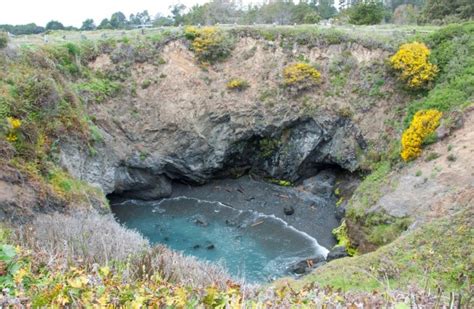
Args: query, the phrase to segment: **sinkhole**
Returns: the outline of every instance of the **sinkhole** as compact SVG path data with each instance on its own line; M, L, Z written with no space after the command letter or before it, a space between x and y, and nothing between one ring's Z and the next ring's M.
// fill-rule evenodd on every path
M193 186L177 183L173 185L173 193L171 197L153 201L142 201L121 196L120 199L112 199L112 209L118 221L127 227L138 231L154 244L164 244L170 248L206 261L222 265L234 278L253 283L267 282L280 277L293 274L294 265L311 258L324 259L331 247L336 244L331 230L339 225L336 215L336 198L333 193L334 187L323 188L326 183L316 181L316 194L305 190L305 182L299 187L284 187L243 176L238 179L230 179L216 180L201 186Z

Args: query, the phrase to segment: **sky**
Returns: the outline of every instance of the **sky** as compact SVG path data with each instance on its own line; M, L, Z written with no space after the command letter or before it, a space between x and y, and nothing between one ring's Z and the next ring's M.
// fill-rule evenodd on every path
M24 24L33 22L40 26L44 26L51 20L57 20L61 22L66 26L70 25L80 27L85 19L90 18L94 19L95 23L98 25L103 18L110 18L111 14L118 11L122 11L127 17L131 14L147 10L153 17L158 11L168 16L169 10L169 6L177 3L181 3L189 7L197 3L201 4L207 2L206 0L71 0L0 0L0 24ZM243 2L252 2L244 0Z

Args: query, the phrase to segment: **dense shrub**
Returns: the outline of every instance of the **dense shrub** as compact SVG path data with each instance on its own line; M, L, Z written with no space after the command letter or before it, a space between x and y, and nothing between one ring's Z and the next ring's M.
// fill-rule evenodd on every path
M8 37L7 33L6 33L2 31L0 31L0 49L5 48L8 44Z
M390 65L396 70L400 72L400 79L406 83L408 87L415 89L425 87L434 79L438 71L438 67L429 61L430 51L424 43L412 42L414 43L407 43L402 45L395 55L390 58Z
M227 89L231 90L235 90L240 91L244 90L249 87L249 85L247 81L239 78L234 78L230 80L226 83L226 85Z
M424 110L417 112L414 116L409 128L403 133L401 142L402 146L401 156L403 160L408 161L416 158L421 155L421 148L423 143L425 139L433 133L439 125L440 120L443 114L437 110L431 109L429 110Z
M320 80L321 76L320 72L315 68L309 64L300 62L289 65L283 69L284 85L291 89L297 91L309 88L318 84Z
M184 34L187 39L191 40L191 48L201 62L215 62L224 59L230 55L233 44L231 38L226 33L215 27L205 27L201 28L191 27L186 27Z
M357 25L368 25L379 24L382 20L384 16L384 10L382 2L370 1L368 2L360 2L355 5L349 9L349 23Z

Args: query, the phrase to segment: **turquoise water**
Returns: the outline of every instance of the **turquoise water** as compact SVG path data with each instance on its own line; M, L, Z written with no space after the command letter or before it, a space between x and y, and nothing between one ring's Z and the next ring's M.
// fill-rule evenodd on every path
M243 279L248 282L264 282L285 275L290 264L318 254L324 254L328 251L317 244L316 240L307 235L292 228L280 219L250 211L240 211L216 202L204 201L190 198L180 197L171 199L165 199L158 202L147 202L130 200L119 204L115 204L112 208L118 220L130 228L138 230L153 243L165 244L171 248L201 259L221 264L236 278Z

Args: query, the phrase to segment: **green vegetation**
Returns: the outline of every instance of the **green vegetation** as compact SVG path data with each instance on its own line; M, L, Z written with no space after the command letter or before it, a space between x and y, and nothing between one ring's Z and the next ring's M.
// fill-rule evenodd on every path
M470 222L473 214L471 209L457 214L452 218L438 220L423 226L410 233L403 235L398 239L374 252L359 256L337 260L317 269L315 273L304 278L302 283L313 282L346 290L371 291L375 289L387 290L400 288L404 289L413 284L426 288L438 288L444 292L454 291L463 295L466 306L471 302L469 289L473 279L472 266L472 260L473 256L471 250L474 233Z
M267 180L272 183L277 185L285 187L289 187L294 185L291 181L287 180L281 179L268 178Z
M260 152L260 157L266 159L270 158L278 148L282 142L278 139L274 138L264 138L258 141L258 145Z
M94 77L89 80L77 83L76 88L81 95L82 99L89 101L93 103L100 103L104 101L108 98L112 97L118 94L120 87L119 83L112 81L108 79Z
M365 215L365 211L376 203L382 195L383 193L381 190L386 183L387 177L391 170L391 165L389 161L381 161L375 165L371 173L365 178L356 190L352 198L353 202L357 203L357 206L349 208L347 216L353 218L363 218Z
M7 33L6 33L2 31L0 31L0 49L4 48L8 45L8 41L9 41Z
M344 246L346 249L347 253L351 256L353 256L357 254L357 250L353 247L352 246L350 239L347 233L347 228L346 221L343 220L340 226L332 230L333 235L335 236L337 240L337 245L335 246Z
M349 23L357 25L370 25L379 24L382 20L384 16L384 8L382 2L374 1L369 1L367 2L359 2L353 6L349 10Z
M233 47L233 39L229 34L216 27L206 27L202 28L188 27L184 29L184 34L187 39L191 41L191 48L201 62L207 62L212 63L217 61L221 61L228 57Z
M427 39L427 43L432 47L432 57L433 61L439 68L439 73L434 87L423 98L415 100L408 105L407 110L407 114L404 121L405 126L408 126L416 112L420 110L435 109L444 113L463 108L472 104L474 93L474 56L474 22L470 22L464 24L448 26L431 35Z

